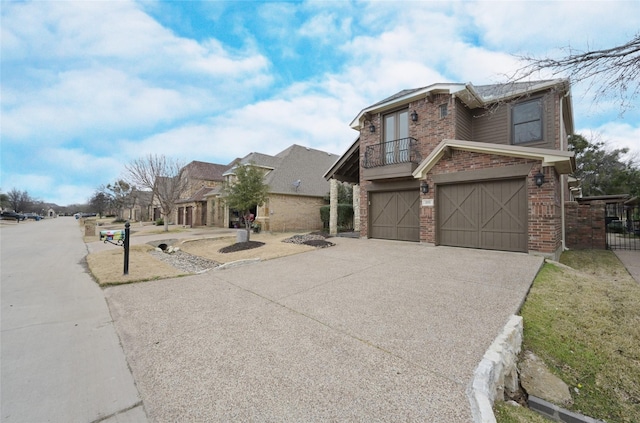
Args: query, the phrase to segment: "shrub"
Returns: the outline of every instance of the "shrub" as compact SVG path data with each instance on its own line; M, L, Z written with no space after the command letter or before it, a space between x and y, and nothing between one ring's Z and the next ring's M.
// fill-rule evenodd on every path
M163 226L164 224L164 220L161 218L160 218L156 220L155 223L156 226Z
M338 219L337 225L340 230L349 230L353 229L353 214L354 216L353 206L350 204L338 204ZM320 216L324 227L329 228L330 212L330 205L320 207Z

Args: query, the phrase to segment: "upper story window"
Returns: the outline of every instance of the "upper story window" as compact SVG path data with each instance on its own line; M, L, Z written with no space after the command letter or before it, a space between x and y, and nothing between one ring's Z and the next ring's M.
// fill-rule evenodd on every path
M439 106L440 117L441 119L447 116L448 114L448 106L446 103Z
M403 162L409 159L409 111L406 109L384 115L384 138L383 140L385 152L385 163L391 163Z
M544 140L543 139L542 99L539 98L519 103L512 106L512 144L518 144Z

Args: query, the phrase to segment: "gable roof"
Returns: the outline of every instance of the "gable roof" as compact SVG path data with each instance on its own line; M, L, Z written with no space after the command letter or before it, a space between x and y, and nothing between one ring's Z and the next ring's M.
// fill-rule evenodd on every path
M570 94L570 84L568 79L554 79L552 80L545 80L474 86L472 83L439 83L420 88L403 90L383 100L365 108L358 114L350 124L351 128L359 130L363 118L367 119L370 113L379 113L424 98L428 98L436 94L447 94L454 95L471 108L483 107L499 101L504 101L521 96L553 88L558 88Z
M235 165L251 165L262 167L268 170L264 180L265 184L269 185L269 193L280 194L323 197L329 190L329 182L323 178L326 170L334 164L339 157L338 155L315 149L294 144L274 156L258 153L251 153L236 162ZM225 175L233 174L233 168L229 168Z
M567 174L572 172L575 168L575 160L573 152L563 151L548 149L527 147L508 145L469 141L445 139L439 143L437 147L431 152L427 158L423 160L413 173L414 178L419 179L424 178L429 171L450 149L505 156L539 160L543 162L543 166L554 166L560 174Z
M360 153L360 138L359 136L341 157L331 166L324 175L324 178L328 180L333 178L343 182L359 183Z
M224 165L198 161L192 161L183 168L183 169L191 179L214 181L222 181L224 180L223 176L224 172L228 167L228 165Z

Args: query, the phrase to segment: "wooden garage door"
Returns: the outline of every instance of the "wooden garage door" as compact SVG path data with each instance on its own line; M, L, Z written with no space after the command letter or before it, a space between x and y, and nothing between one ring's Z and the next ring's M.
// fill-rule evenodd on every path
M370 237L375 238L412 241L420 241L419 206L419 191L415 190L410 191L386 192L373 192L369 194L370 198L370 212L371 230Z
M525 179L506 180L455 184L438 186L437 197L438 244L443 245L522 252L527 252L527 221L528 215Z

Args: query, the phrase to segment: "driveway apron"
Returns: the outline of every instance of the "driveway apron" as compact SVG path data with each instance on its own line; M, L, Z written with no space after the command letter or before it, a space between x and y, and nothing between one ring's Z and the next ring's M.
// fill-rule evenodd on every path
M336 246L287 257L188 277L107 288L105 292L150 421L253 421L258 422L363 421L390 421L471 422L470 404L465 392L481 357L512 314L517 312L543 260L526 254L427 246L420 244L375 240L332 238Z

